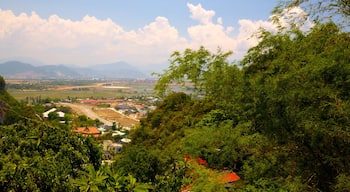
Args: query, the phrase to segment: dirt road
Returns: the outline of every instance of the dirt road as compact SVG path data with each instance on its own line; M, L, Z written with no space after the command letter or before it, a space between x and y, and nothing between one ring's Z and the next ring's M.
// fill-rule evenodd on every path
M101 117L92 110L91 106L83 105L84 104L68 103L59 103L59 105L66 106L72 108L72 110L79 114L81 114L85 115L91 119L97 119L103 123L107 125L112 126L113 124L113 122L107 120Z

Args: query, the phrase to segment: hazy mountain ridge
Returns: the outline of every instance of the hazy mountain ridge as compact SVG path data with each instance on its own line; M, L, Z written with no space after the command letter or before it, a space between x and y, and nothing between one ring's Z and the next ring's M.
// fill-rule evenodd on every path
M22 62L18 61L8 61L0 64L0 73L4 78L11 79L88 79L92 78L111 79L128 79L149 78L149 75L142 72L125 62L117 62L108 64L104 64L96 65L88 67L71 67L64 65L49 65L35 66L29 63Z

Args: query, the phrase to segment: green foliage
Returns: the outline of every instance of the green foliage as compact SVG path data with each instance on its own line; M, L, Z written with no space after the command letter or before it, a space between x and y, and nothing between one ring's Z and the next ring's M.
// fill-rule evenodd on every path
M119 173L115 173L107 166L103 166L97 170L89 163L85 168L85 169L79 172L79 176L75 179L71 179L70 182L73 186L81 191L114 191L127 192L131 191L140 192L148 192L151 186L147 184L137 183L135 178L130 175L124 176Z
M279 15L283 15L285 8L289 9L295 7L300 7L308 13L309 17L313 20L317 22L327 22L331 21L337 23L342 26L349 27L350 8L350 4L349 0L284 0L279 2L279 5L274 8L273 13Z
M134 177L141 182L145 183L150 182L154 182L155 180L156 175L160 172L160 161L156 155L148 151L142 147L140 146L134 146L130 147L127 147L123 153L123 154L118 160L115 164L116 168L117 169L121 170L126 173L130 174Z
M350 179L348 173L343 173L339 175L336 178L336 184L334 188L335 191L344 192L349 191L350 189Z
M160 174L156 176L155 185L155 191L163 192L172 191L181 191L182 188L190 183L190 180L186 178L186 176L189 170L187 164L183 161L175 161L175 159L170 159L170 161L168 161L166 169Z
M179 52L174 52L171 56L169 70L165 70L163 74L158 74L159 79L155 87L159 95L170 93L169 84L174 82L183 86L187 84L194 87L194 90L197 95L205 94L207 95L220 96L219 91L230 88L234 82L232 77L234 72L238 69L228 63L227 59L233 52L229 52L223 53L219 48L216 54L211 53L203 47L201 47L196 51L187 48L182 54Z
M12 125L4 126L0 127L1 140L0 151L1 149L0 162L0 188L6 191L70 191L71 187L67 181L70 177L75 178L79 170L82 170L84 164L90 163L99 167L101 156L98 146L94 142L88 138L78 136L67 129L58 129L33 120L27 119Z
M183 93L174 93L166 97L163 102L158 105L157 109L149 113L147 117L140 122L140 128L132 132L133 136L134 134L133 143L135 143L152 148L152 147L161 148L163 149L170 145L179 141L183 136L184 130L189 127L194 125L200 118L198 118L204 114L214 106L209 102L204 102L198 101L194 102L191 97Z
M160 157L177 162L186 155L204 158L212 168L235 170L243 181L232 185L231 190L236 191L347 191L350 150L349 128L350 120L350 98L349 91L350 64L349 34L340 31L339 27L333 23L318 24L307 33L293 27L290 31L280 31L276 34L261 30L261 42L255 47L251 48L241 63L242 69L229 65L224 54L219 52L215 55L201 48L197 51L187 50L182 54L175 52L172 56L172 66L160 76L156 89L162 93L167 93L168 84L175 82L185 85L192 85L196 94L202 94L204 99L198 99L178 93L168 95L155 111L151 112L148 117L142 120L140 125L132 134L133 145L143 145L150 154L155 152ZM188 167L175 169L164 168L155 176L158 189L182 188L189 183L194 191L207 189L219 190L221 184L217 184L215 189L205 179L189 180ZM205 171L194 177L204 179ZM187 172L185 176L181 175L182 171Z
M0 91L4 91L6 87L6 84L4 79L1 75L0 78Z
M0 124L9 125L10 125L19 121L25 117L36 119L37 119L37 117L35 111L31 108L22 104L18 103L5 89L1 90L0 91L0 102L1 106L0 111Z

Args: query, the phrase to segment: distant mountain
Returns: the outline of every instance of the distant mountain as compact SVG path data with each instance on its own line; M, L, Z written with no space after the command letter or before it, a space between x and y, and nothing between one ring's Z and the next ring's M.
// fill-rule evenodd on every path
M4 63L10 61L18 61L24 63L28 63L34 66L41 66L46 64L42 64L44 63L40 61L30 57L9 57L7 58L0 59L0 63Z
M67 67L63 65L44 65L46 66L41 66L37 67L41 74L45 74L45 76L58 78L62 77L63 78L70 78L79 77L80 75L78 72L71 68Z
M148 78L149 76L144 74L134 67L125 62L119 62L108 64L102 64L84 68L70 67L63 65L49 65L35 66L31 64L17 61L8 61L0 64L0 75L4 76L4 78L11 79L80 79L82 78L87 79L91 78L112 79L127 79Z
M10 61L0 64L0 73L3 75L9 75L18 73L22 73L30 71L34 72L35 70L36 72L36 68L30 64L26 63L24 63L17 61Z
M139 70L125 62L117 62L115 63L105 64L95 65L88 68L92 69L95 72L96 76L107 78L112 78L110 79L117 78L131 78L129 77L136 78L147 78L148 76L141 72Z

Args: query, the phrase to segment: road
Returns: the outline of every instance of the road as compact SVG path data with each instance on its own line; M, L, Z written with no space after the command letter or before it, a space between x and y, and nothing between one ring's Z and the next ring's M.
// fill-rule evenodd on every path
M101 117L94 112L93 111L90 107L81 104L65 103L59 103L60 105L69 107L71 108L79 114L83 114L90 118L91 119L97 119L106 125L111 126L113 125L113 122L107 120Z

